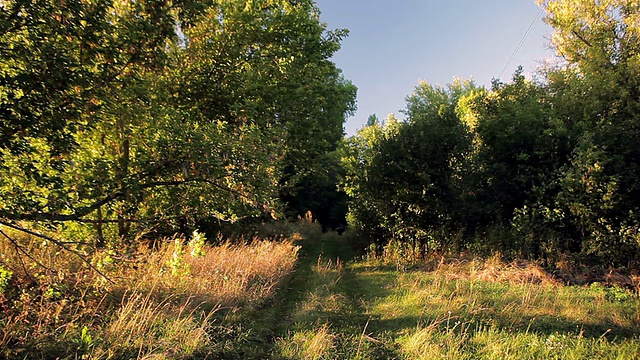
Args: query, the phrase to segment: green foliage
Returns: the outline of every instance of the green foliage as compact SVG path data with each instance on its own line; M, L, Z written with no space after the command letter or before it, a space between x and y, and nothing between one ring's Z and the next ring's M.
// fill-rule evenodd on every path
M471 138L466 127L458 117L455 110L458 99L476 88L473 83L458 80L446 88L421 83L407 100L407 122L402 123L390 116L382 126L373 121L345 143L341 151L345 175L342 180L342 186L351 198L349 213L350 225L375 242L382 242L384 237L391 237L403 241L410 241L429 249L439 248L442 244L429 241L431 230L449 225L458 215L462 190L458 178L461 174L463 161L471 145Z
M78 346L77 350L82 354L86 353L92 348L94 344L94 340L92 335L91 335L87 326L83 326L81 331L80 336L77 340L77 346Z
M330 60L347 30L328 31L319 18L319 11L311 0L291 2L286 0L185 2L67 1L29 1L2 1L0 19L0 109L3 132L0 136L0 218L4 221L39 221L51 227L60 227L60 222L81 222L99 247L115 239L130 240L155 225L159 232L187 232L200 220L214 218L231 222L261 215L280 216L279 199L284 194L315 196L335 192L335 180L328 178L315 185L312 180L325 170L321 160L340 142L344 118L355 110L355 89Z
M476 98L470 109L476 119L477 152L473 159L478 170L475 176L479 176L477 200L481 202L487 200L483 208L499 214L502 219L509 219L514 215L513 210L523 206L540 192L543 197L558 170L567 163L570 151L567 147L565 125L556 119L551 107L543 101L546 95L543 87L525 79L520 68L509 84L494 83L492 90Z
M467 248L486 252L498 251L509 256L553 260L560 253L578 253L585 261L606 266L626 266L636 263L640 253L640 156L638 118L640 114L640 61L638 7L636 2L625 0L590 1L548 0L539 2L547 12L547 22L555 28L552 45L566 62L540 71L537 80L527 80L520 68L509 83L494 82L491 89L478 89L473 84L459 81L444 88L421 83L407 99L407 121L387 132L373 117L357 135L346 141L341 154L345 171L341 184L350 198L349 223L372 243L382 244L393 239L421 245L422 250L441 250L449 246L458 251ZM445 236L432 236L435 229Z
M640 48L637 40L640 29L638 25L638 4L632 1L616 0L597 2L582 1L572 2L558 0L541 2L547 12L547 22L555 28L552 44L571 66L567 71L549 74L550 80L556 83L555 88L570 86L576 94L568 100L581 107L582 111L562 114L578 131L574 132L576 142L571 159L571 164L560 178L561 189L556 201L566 215L565 221L582 237L581 250L607 262L623 264L636 258L639 252L637 216L640 205L638 195L640 191L637 180L640 174L637 119L640 109L638 104L639 86L637 74L640 69ZM560 106L566 106L565 99L561 98Z
M206 237L201 233L196 230L195 229L189 242L188 246L190 250L190 255L193 257L201 257L205 255L204 248L206 241Z
M185 251L183 241L185 241L181 238L174 238L174 249L172 255L167 263L171 270L171 274L174 276L185 276L189 275L190 271L190 267L189 263L185 260Z
M13 276L13 272L4 268L0 265L0 295L4 295L8 288L11 280Z
M626 302L634 299L633 294L624 288L616 284L608 287L603 286L601 283L595 282L589 286L589 290L596 294L600 297L605 299L611 302Z

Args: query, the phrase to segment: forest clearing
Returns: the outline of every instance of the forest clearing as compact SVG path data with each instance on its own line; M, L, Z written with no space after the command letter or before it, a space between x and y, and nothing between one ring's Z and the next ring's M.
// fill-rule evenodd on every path
M327 28L315 0L0 0L0 358L22 359L636 359L640 353L640 5L637 0L536 0L538 15L553 31L548 42L556 57L529 75L520 66L506 82L495 78L488 85L457 77L444 86L421 80L406 97L402 117L370 115L359 131L345 134L345 121L356 113L358 89L333 61L350 30Z

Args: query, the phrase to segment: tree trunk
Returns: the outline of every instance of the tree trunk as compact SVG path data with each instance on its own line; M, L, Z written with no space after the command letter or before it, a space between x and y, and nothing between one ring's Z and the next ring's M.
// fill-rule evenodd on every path
M120 153L117 177L118 184L120 188L124 193L122 198L122 202L119 205L117 217L118 217L118 235L121 241L127 241L129 236L130 225L126 220L128 216L129 195L126 190L126 178L129 172L130 150L130 144L126 130L124 121L122 119L118 119L117 124L117 128L122 139L121 145L119 150Z
M97 212L97 221L98 221L95 225L96 230L97 232L97 236L96 247L99 248L104 248L106 244L104 237L103 230L103 220L102 209L98 207Z

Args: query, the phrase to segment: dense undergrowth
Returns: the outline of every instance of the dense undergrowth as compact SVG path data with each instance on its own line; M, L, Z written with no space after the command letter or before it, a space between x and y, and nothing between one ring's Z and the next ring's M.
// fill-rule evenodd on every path
M241 345L245 335L234 328L242 317L265 305L288 280L296 264L298 247L292 243L303 236L289 227L290 236L277 242L259 238L214 246L206 243L204 237L196 232L189 242L180 237L158 242L158 248L151 248L144 241L124 248L91 252L77 248L86 260L45 241L9 233L0 242L0 286L0 357L11 359L55 359L59 358L114 359L134 358L173 359L217 357Z

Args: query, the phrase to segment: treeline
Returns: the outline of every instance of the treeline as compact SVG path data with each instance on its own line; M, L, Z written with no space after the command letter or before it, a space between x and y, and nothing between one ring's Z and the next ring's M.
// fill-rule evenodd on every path
M391 116L381 123L375 116L354 136L346 140L341 152L345 173L341 185L349 196L349 224L372 243L382 245L391 240L408 243L423 252L452 250L497 251L514 256L554 260L563 254L572 254L581 261L612 266L626 266L637 261L640 254L640 7L636 1L547 0L538 2L547 12L546 20L555 30L551 42L561 61L559 65L545 67L534 80L525 79L520 69L509 83L494 81L490 89L476 86L473 82L458 80L444 87L420 83L406 100L405 121L399 121Z
M404 122L391 117L382 122L374 117L354 136L343 141L343 120L354 112L356 90L331 60L347 30L327 31L312 0L100 1L11 0L0 3L0 225L40 235L61 234L60 244L100 246L129 241L139 235L160 236L249 219L293 218L310 210L327 228L341 224L349 196L348 223L368 242L381 245L392 239L412 245L421 252L467 249L551 260L559 254L575 254L585 261L621 266L638 259L640 244L640 8L635 0L539 0L555 30L551 43L562 60L558 66L548 66L530 81L519 70L508 83L494 82L489 90L462 79L444 87L421 83L407 99Z
M171 234L175 232L190 233L199 222L231 222L248 218L279 218L328 205L304 199L335 184L335 178L326 177L326 163L338 164L338 158L330 155L343 137L343 119L355 110L356 87L346 80L331 60L347 30L328 31L319 18L319 11L312 0L208 0L98 1L10 0L0 3L0 223L14 229L64 232L67 240L101 246L110 242L127 241L142 233Z

